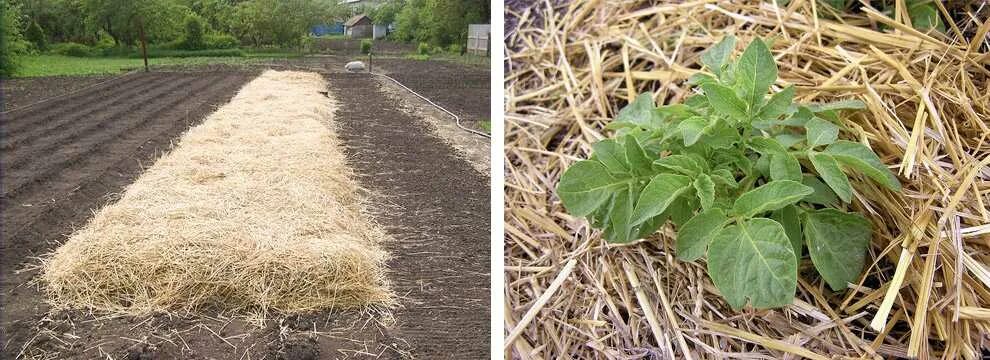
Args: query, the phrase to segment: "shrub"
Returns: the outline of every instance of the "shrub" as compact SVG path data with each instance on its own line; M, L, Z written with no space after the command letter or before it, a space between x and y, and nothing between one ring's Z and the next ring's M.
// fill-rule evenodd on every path
M20 64L20 55L24 54L27 48L27 44L20 31L20 23L21 15L19 7L7 1L3 1L0 5L0 77L6 77L11 76Z
M360 45L361 53L364 54L369 54L371 53L373 42L371 41L373 40L365 39L361 41Z
M191 50L203 49L204 47L203 25L198 16L190 15L185 19L185 34L182 43L180 47L184 49Z
M430 55L431 51L431 47L428 43L422 42L418 44L417 53L419 55Z
M50 51L53 54L76 57L87 57L95 55L93 49L89 46L82 44L69 42L67 43L60 43L53 46Z
M448 46L448 51L453 54L462 54L463 52L463 47L459 44L452 44Z
M205 43L205 47L209 49L233 49L239 47L240 45L239 41L234 37L227 34L218 33L206 35L204 39Z
M47 37L43 30L37 22L32 22L25 33L26 40L33 44L39 51L43 51L47 50Z
M443 47L439 45L437 45L433 47L431 53L434 54L442 54L444 51Z

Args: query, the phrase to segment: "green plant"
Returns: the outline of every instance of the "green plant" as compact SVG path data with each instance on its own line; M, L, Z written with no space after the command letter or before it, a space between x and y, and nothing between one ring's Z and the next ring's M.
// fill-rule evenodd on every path
M0 78L4 78L9 77L15 74L23 64L22 57L27 54L28 43L24 40L21 31L21 25L22 13L19 5L4 0L0 5Z
M452 54L459 55L463 53L463 47L459 44L450 44L448 48L448 52Z
M27 29L25 33L25 39L33 44L40 51L46 51L48 46L47 37L43 30L37 22L31 22Z
M197 15L189 15L185 21L185 32L184 37L180 46L182 49L189 50L197 50L205 48L204 31L202 21Z
M91 47L83 44L69 42L67 43L60 43L52 46L50 52L54 54L76 57L87 57L96 55Z
M418 44L417 50L417 54L420 55L430 55L432 48L429 43L422 42Z
M833 290L842 290L859 276L871 235L871 223L859 214L840 210L840 205L853 200L853 190L846 172L855 171L892 190L900 191L900 183L871 149L861 143L839 140L839 110L864 107L857 101L802 105L792 103L795 92L793 85L766 96L777 77L777 67L767 46L759 39L752 41L735 63L729 60L736 40L728 36L700 57L709 74L694 75L689 81L702 90L682 103L655 107L650 94L642 94L622 110L607 128L615 131L615 137L594 143L592 156L569 167L561 178L556 191L570 214L588 218L593 227L603 229L605 240L623 243L650 235L669 220L677 226L676 257L690 262L707 254L708 274L732 308L740 308L749 301L756 308L778 307L791 303L797 285L798 261L806 244L816 269Z
M226 34L218 33L209 34L204 37L205 45L206 49L233 49L239 47L240 45L239 41L234 37L230 35Z
M360 49L362 54L367 54L371 53L373 43L372 40L366 39L365 39L361 41L360 45Z

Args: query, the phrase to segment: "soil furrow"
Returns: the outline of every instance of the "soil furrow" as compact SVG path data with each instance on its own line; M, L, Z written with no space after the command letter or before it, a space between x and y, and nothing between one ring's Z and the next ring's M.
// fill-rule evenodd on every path
M478 174L468 163L454 155L453 149L432 134L424 120L399 111L398 100L386 97L375 79L364 74L329 74L330 88L341 105L335 116L339 136L344 141L349 162L361 176L362 184L381 197L377 203L394 205L404 211L378 209L376 216L378 223L389 224L389 232L395 240L387 245L393 257L389 264L391 282L396 293L405 294L404 307L395 313L397 324L388 334L410 343L413 356L417 358L488 359L489 339L489 184L488 179Z
M16 126L7 129L9 135L25 129L33 129L40 123L45 123L62 115L75 113L84 108L98 108L110 103L119 101L133 95L138 91L149 88L159 83L149 83L144 80L150 78L154 81L166 82L169 78L161 77L156 73L136 75L99 86L93 89L88 89L80 93L22 110L14 110L7 115L8 126ZM61 104L67 106L59 106L55 104Z
M11 199L23 192L25 187L38 184L39 180L46 179L50 175L67 169L79 160L87 156L100 151L105 144L114 142L119 136L147 123L153 121L158 114L173 109L177 105L198 95L196 93L216 84L212 78L197 78L195 87L186 92L179 98L173 98L164 103L155 103L147 102L134 106L122 106L117 110L109 113L107 123L112 122L116 129L110 127L109 131L98 131L108 129L100 123L87 126L60 142L52 144L46 148L59 148L48 156L40 158L33 158L31 163L38 166L6 170L6 175L13 179L18 179L14 184L7 188L1 197ZM134 111L151 107L151 110L144 112ZM33 174L41 177L32 177L28 174Z
M74 162L69 166L58 168L60 172L53 178L32 182L47 191L28 191L19 196L1 200L4 204L13 206L29 204L28 208L23 215L40 214L50 214L54 210L60 210L45 200L71 195L95 184L98 189L102 179L114 175L105 173L114 167L112 165L95 159L82 157L82 161ZM129 151L139 151L141 147L155 142L157 138L171 134L180 134L197 120L181 116L182 111L193 111L200 103L217 101L212 97L195 101L188 101L178 107L173 107L177 101L170 101L169 106L160 107L172 111L149 114L143 121L122 131L123 136L113 137L111 141L95 144L86 153L93 153L101 150L105 153L116 154L123 154ZM213 94L232 94L245 82L238 76L228 76L221 79L205 79L208 88L200 91ZM7 227L3 230L5 239L17 239L21 233L35 226L35 221L18 221L22 224L17 227ZM174 121L151 123L147 120L170 117ZM139 160L142 164L136 163L132 166L149 166L155 159L149 161ZM47 183L54 182L57 186L43 186ZM225 102L230 96L221 99ZM42 217L34 215L35 220ZM100 167L108 170L101 172ZM138 127L147 124L151 126Z
M191 77L177 81L171 81L167 85L153 88L152 92L143 92L133 97L123 97L118 101L103 106L91 107L85 111L69 115L63 115L62 119L55 126L28 131L23 131L19 134L6 134L5 142L1 148L5 150L9 150L24 146L25 150L18 153L32 154L48 150L44 147L71 142L72 136L77 136L80 132L105 126L105 122L95 121L89 121L89 119L109 119L118 117L121 112L137 111L144 107L154 104L151 100L193 82L197 79ZM21 167L23 159L10 158L5 165L9 169L15 169ZM78 129L79 125L83 123L86 127Z

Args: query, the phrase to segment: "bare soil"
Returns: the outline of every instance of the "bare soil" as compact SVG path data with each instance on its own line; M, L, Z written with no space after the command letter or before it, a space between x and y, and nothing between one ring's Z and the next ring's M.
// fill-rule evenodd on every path
M112 79L113 76L96 75L98 76L61 76L11 79L0 79L0 111L7 111L39 101L60 95L94 84Z
M365 186L381 196L375 220L386 225L397 240L389 250L393 253L390 278L403 306L390 318L374 311L332 311L268 319L260 327L248 319L207 309L197 314L160 314L144 317L118 317L74 311L51 311L34 280L38 256L51 251L99 208L111 201L184 132L232 97L257 71L220 67L207 71L138 73L39 105L0 114L0 310L0 358L79 359L193 359L488 358L489 322L489 245L488 182L428 131L417 116L401 112L366 74L329 75L331 90L342 103L355 103L337 115L340 135L348 146L347 154ZM57 83L38 78L5 85L4 100L25 105L64 92L71 82L61 77Z
M396 326L388 330L389 334L410 344L415 358L434 359L489 359L490 252L489 181L466 162L453 154L453 149L430 132L424 120L399 111L398 99L383 97L379 82L368 74L330 74L328 78L332 92L341 104L335 118L340 138L344 141L349 162L360 175L359 181L378 197L374 203L391 205L376 214L377 219L396 240L386 245L393 257L389 262L390 278L394 291L404 295L404 306L395 313Z

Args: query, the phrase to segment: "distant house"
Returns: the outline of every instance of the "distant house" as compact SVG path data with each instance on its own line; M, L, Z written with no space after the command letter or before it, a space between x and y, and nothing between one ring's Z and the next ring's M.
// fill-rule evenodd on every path
M374 25L371 18L365 14L360 14L348 19L344 24L344 30L346 35L352 38L371 38L378 39L387 35L387 25Z

